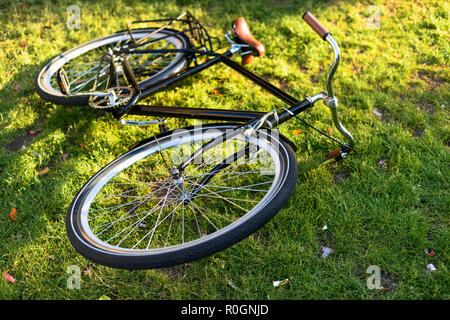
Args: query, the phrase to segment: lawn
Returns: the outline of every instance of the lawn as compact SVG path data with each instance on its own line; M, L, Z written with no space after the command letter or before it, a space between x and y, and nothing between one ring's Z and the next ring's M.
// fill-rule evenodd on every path
M299 1L293 0L237 1L76 1L81 10L80 30L67 28L67 8L73 1L0 1L0 257L0 299L197 299L450 299L449 254L450 201L448 175L450 167L449 88L449 1ZM343 123L356 138L356 153L339 163L317 168L328 152L338 147L295 120L283 124L279 130L297 144L299 175L295 192L283 209L258 232L228 249L198 261L164 269L135 271L113 269L92 263L81 256L71 247L65 232L66 211L76 193L93 174L138 141L157 132L158 127L122 127L114 119L86 107L65 107L46 102L35 93L34 80L38 72L52 57L78 44L121 30L131 21L176 16L188 9L211 33L222 40L234 18L245 16L254 36L266 46L266 56L254 60L248 68L300 99L323 90L331 57L329 48L301 19L302 12L311 11L328 28L341 46L342 60L337 74L335 90ZM178 88L149 97L147 103L181 106L225 108L266 111L287 107L226 66L218 65L184 81ZM316 107L303 114L304 118L322 130L333 129L329 109L319 102ZM381 271L381 289L370 289L367 284L369 266L377 266ZM70 265L81 269L80 289L67 289ZM175 128L200 122L170 119L168 125ZM334 249L328 257L322 258L321 246ZM286 280L282 286L274 287L273 281ZM435 251L433 256L426 254L425 248ZM13 277L15 282L7 281L5 273ZM429 263L436 271L426 272ZM341 138L335 129L331 135Z

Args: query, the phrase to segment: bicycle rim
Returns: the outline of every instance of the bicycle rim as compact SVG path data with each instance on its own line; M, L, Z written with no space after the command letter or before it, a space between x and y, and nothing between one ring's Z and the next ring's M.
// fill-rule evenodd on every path
M51 98L64 98L68 101L72 100L87 101L86 96L81 95L92 90L96 81L96 90L105 90L109 85L110 66L108 62L104 63L100 66L102 56L119 44L124 44L130 41L129 32L122 32L102 38L93 40L60 54L44 67L38 76L36 86L39 94L45 99L54 102ZM159 80L162 75L166 77L183 69L187 64L184 53L173 53L155 54L150 53L142 54L129 54L127 57L139 84L148 83L152 79ZM189 47L188 40L178 32L165 30L151 35L149 43L141 47L148 50L161 49L180 49ZM74 97L68 96L62 93L57 80L57 73L62 67L65 71L70 84L70 93L82 96ZM154 31L153 29L132 30L134 39L139 39ZM121 64L116 62L119 81L118 86L127 84L125 79L121 74ZM64 104L64 100L59 99L56 103Z
M97 253L106 253L110 255L123 255L131 257L167 255L192 250L198 251L194 258L175 258L170 264L174 261L190 260L210 254L219 249L243 238L266 222L275 212L265 213L265 217L255 225L252 221L260 219L258 215L272 202L285 183L292 164L284 155L286 146L274 138L263 133L249 138L240 135L235 139L206 152L200 162L187 168L177 181L170 176L171 165L176 163L207 141L223 133L224 127L193 131L188 133L167 135L129 152L104 168L88 182L73 203L69 212L69 230L78 230L75 241L71 240L79 249L80 241ZM205 184L200 186L199 182L221 161L232 158L234 154L246 146L249 148L245 155L221 170L213 171L214 177ZM218 248L201 249L219 239L228 243L218 244ZM188 197L196 187L200 189L192 198ZM97 259L91 253L88 258ZM241 228L240 234L235 233ZM180 148L185 149L180 154ZM241 227L248 224L246 228Z

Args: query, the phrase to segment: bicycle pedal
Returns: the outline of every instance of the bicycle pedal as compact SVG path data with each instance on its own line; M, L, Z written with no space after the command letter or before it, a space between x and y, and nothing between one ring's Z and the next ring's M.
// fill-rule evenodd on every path
M57 71L56 78L56 79L60 88L61 92L66 95L70 95L70 83L68 79L67 75L64 69L62 68L61 68Z
M342 148L338 148L338 149L331 151L328 154L328 159L323 162L318 166L319 168L325 165L342 160L345 156L343 156Z
M339 156L341 156L342 152L342 148L338 148L338 149L331 151L328 153L328 158L331 159L335 158Z

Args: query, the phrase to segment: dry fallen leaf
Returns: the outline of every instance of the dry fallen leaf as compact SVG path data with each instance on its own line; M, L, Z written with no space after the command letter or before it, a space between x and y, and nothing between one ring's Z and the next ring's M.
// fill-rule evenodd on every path
M295 129L297 130L292 130L292 134L295 135L299 134L304 131L301 129Z
M17 212L16 208L13 208L10 213L10 217L15 221L17 221L17 219L15 217L16 212Z
M69 156L69 154L60 152L59 154L61 158L61 160L65 161Z
M42 175L46 174L50 171L48 167L45 168L45 169L38 171L37 170L37 175Z
M386 160L381 160L378 162L378 166L381 168L385 166L386 164Z
M83 271L83 274L86 275L91 275L93 271L92 265L89 265L87 269Z
M8 273L4 272L3 274L3 278L4 278L8 281L12 283L15 283L16 280L10 275Z

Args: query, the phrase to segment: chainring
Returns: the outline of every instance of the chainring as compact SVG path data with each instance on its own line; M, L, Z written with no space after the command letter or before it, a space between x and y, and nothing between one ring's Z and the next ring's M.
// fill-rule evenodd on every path
M91 93L91 97L89 99L89 104L92 108L97 109L115 109L121 107L125 105L131 101L135 94L135 90L133 87L121 86L110 88L106 90L100 91L95 91Z

